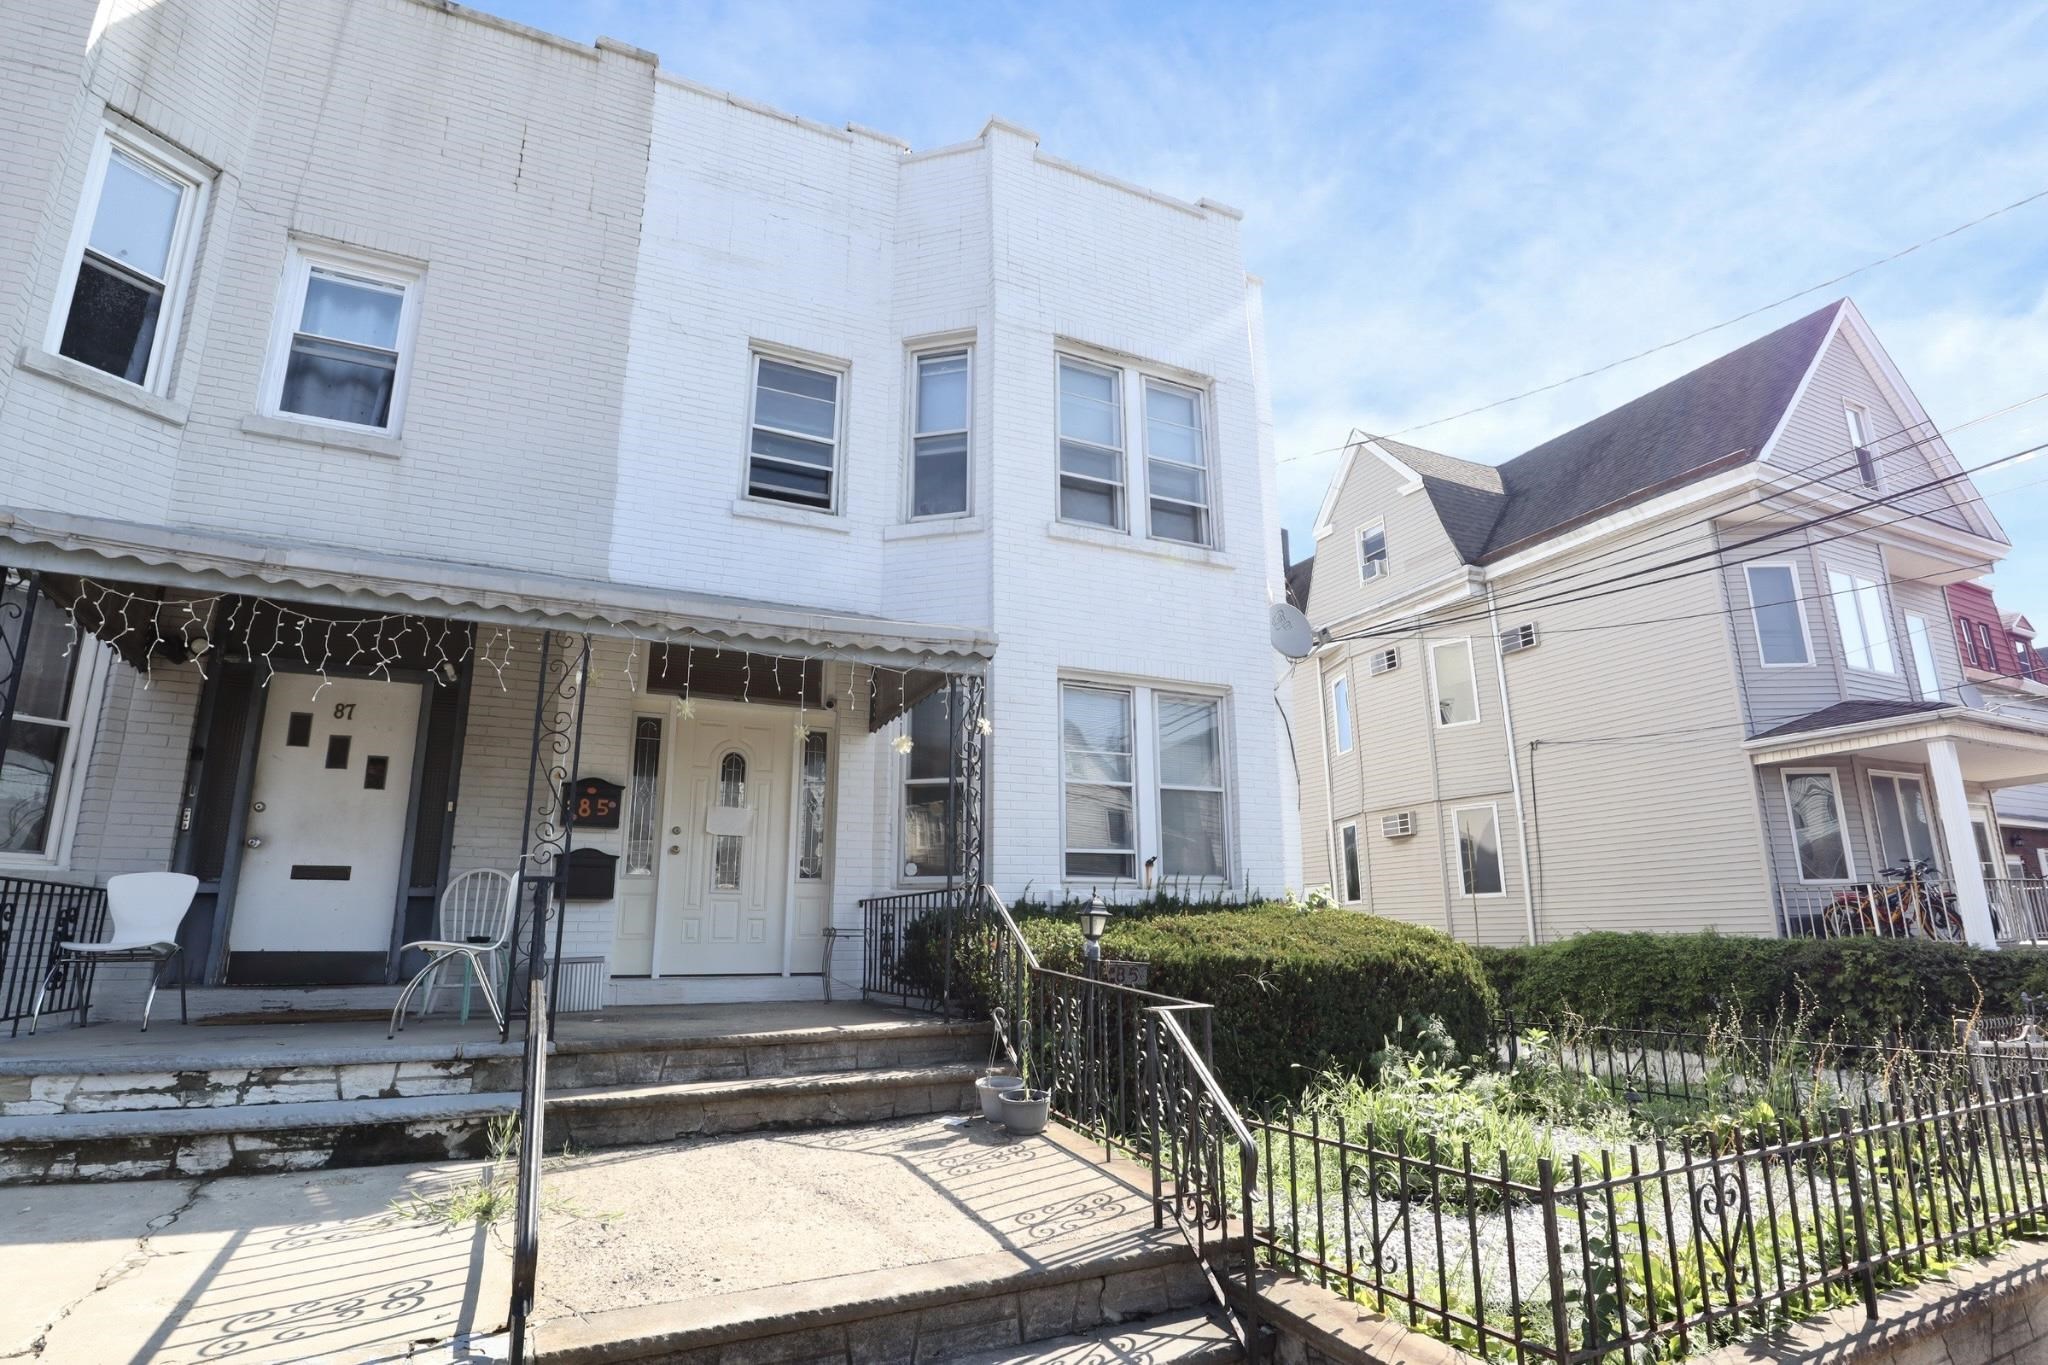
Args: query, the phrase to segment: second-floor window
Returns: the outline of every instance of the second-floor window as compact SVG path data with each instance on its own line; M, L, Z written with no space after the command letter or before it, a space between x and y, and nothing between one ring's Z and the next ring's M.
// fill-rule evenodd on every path
M1913 680L1916 694L1922 700L1937 700L1940 692L1937 668L1931 642L1931 629L1925 616L1910 613L1905 616L1907 639L1907 652L1911 663Z
M1353 746L1353 725L1350 702L1348 676L1339 676L1330 683L1330 698L1334 744L1338 753L1349 753Z
M1803 666L1812 662L1795 568L1788 564L1753 563L1745 566L1753 620L1758 640L1760 660L1765 667Z
M2001 672L1993 631L1988 624L1980 622L1975 625L1978 648L1978 663L1980 668L1988 672Z
M1432 643L1429 652L1436 725L1448 727L1474 723L1479 719L1478 690L1470 639L1457 639Z
M1858 670L1888 674L1896 673L1896 661L1891 644L1884 601L1879 585L1870 578L1841 569L1829 569L1828 575L1829 588L1848 666Z
M398 432L402 422L420 285L418 268L397 262L294 244L289 257L281 309L272 345L269 411L273 414L383 433Z
M1385 575L1388 571L1388 546L1384 525L1377 523L1360 531L1359 548L1361 581L1370 581Z
M1205 547L1217 544L1213 450L1204 389L1139 370L1063 353L1058 356L1058 519L1119 532L1136 530L1134 507L1144 512L1144 532L1151 539Z
M1118 530L1123 530L1125 477L1122 393L1119 371L1062 356L1059 363L1059 514L1062 519Z
M911 512L913 518L956 516L968 511L968 486L970 418L969 354L964 348L915 356L912 445Z
M841 375L837 372L756 353L746 493L750 497L829 512L836 507Z
M198 168L126 131L109 128L102 132L90 163L79 222L52 324L52 350L135 385L161 392L165 388L204 181Z
M1146 465L1150 533L1153 537L1203 546L1211 543L1209 478L1201 393L1185 386L1149 378L1145 379Z

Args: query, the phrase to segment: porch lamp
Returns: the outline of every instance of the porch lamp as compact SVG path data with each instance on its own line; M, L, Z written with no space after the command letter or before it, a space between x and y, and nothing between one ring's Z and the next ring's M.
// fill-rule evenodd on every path
M1099 972L1101 949L1101 939L1112 914L1097 892L1092 890L1090 898L1081 908L1079 914L1080 925L1084 938L1084 959L1088 965L1091 977Z

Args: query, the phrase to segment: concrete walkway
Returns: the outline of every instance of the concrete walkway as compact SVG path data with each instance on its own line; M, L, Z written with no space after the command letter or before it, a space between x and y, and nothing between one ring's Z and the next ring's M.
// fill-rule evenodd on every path
M479 1167L469 1164L420 1169L392 1167L322 1173L112 1185L62 1185L0 1189L0 1358L77 1365L189 1365L203 1361L246 1362L487 1361L502 1342L456 1343L501 1327L509 1292L509 1260L504 1233L405 1218L393 1212L393 1202L470 1181Z

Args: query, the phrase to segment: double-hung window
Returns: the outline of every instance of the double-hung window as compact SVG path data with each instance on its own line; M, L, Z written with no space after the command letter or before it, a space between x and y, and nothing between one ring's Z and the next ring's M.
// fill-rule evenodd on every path
M1991 627L1987 624L1980 622L1975 625L1977 636L1977 651L1980 668L1988 672L2001 672L1998 656Z
M748 497L833 512L836 506L842 376L836 371L803 364L756 352L753 357L754 381L746 493Z
M1125 525L1125 479L1121 372L1114 369L1063 356L1059 359L1059 515L1063 519L1122 531Z
M1353 746L1353 723L1351 711L1348 676L1340 675L1330 683L1330 701L1332 717L1332 731L1336 752L1341 754L1350 752Z
M1227 746L1224 699L1139 686L1070 682L1060 688L1064 817L1064 874L1070 880L1135 878L1142 859L1166 879L1227 881L1230 874Z
M1362 581L1370 581L1383 576L1388 572L1388 552L1386 532L1383 523L1376 523L1361 530L1359 540L1360 570Z
M24 861L56 856L60 850L66 813L76 802L71 798L74 780L85 756L91 667L100 657L97 645L75 648L72 629L60 609L45 599L32 603L29 583L10 574L0 589L0 673L18 669L13 723L0 752L0 860ZM24 640L23 620L30 624Z
M912 518L958 516L968 510L970 412L971 402L969 354L964 348L915 355L912 433L910 508Z
M419 267L389 259L294 244L288 261L284 292L272 346L268 409L274 415L392 435L401 428L421 283Z
M1758 641L1760 661L1765 668L1809 665L1812 661L1796 570L1788 563L1752 563L1745 566L1752 616Z
M1859 670L1887 674L1896 673L1897 667L1890 639L1885 606L1880 587L1875 580L1852 572L1831 568L1828 572L1829 588L1848 666Z
M1921 700L1938 700L1940 691L1937 668L1931 642L1931 629L1928 621L1924 616L1908 613L1905 618L1908 652L1911 663L1916 694Z
M962 747L954 743L951 728L952 703L948 692L941 690L922 699L912 706L903 724L911 745L903 760L903 868L905 879L941 878L960 871L958 838L948 839L949 801L954 802L953 813L958 816L957 802L961 799L959 761L949 762L949 755L959 755Z
M126 130L104 129L89 164L85 193L51 325L50 345L57 353L141 387L159 392L165 390L205 182L204 169Z
M1497 806L1489 804L1457 809L1454 814L1458 848L1458 869L1460 894L1468 897L1502 895L1505 891Z
M1786 771L1783 778L1799 874L1802 881L1834 881L1850 879L1853 872L1839 790L1834 773L1827 770Z
M1435 710L1435 722L1440 728L1476 723L1479 718L1478 689L1470 638L1460 638L1432 643L1429 648L1430 669Z
M1198 390L1148 377L1145 381L1147 488L1150 505L1150 533L1152 537L1199 545L1211 544L1209 479L1202 396Z

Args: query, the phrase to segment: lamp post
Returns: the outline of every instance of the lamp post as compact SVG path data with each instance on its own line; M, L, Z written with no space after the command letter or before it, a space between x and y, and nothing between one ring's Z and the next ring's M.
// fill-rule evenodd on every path
M1086 976L1091 980L1099 979L1101 972L1101 940L1112 914L1097 892L1092 891L1091 896L1079 911L1080 925L1084 938L1084 968Z

